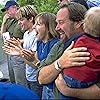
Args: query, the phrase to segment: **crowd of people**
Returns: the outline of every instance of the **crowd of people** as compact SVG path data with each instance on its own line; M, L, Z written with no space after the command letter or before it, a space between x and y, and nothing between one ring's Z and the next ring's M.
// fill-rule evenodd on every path
M38 14L36 10L32 5L28 5L20 7L15 1L10 0L6 2L5 6L0 10L5 13L3 19L1 29L1 35L4 41L3 49L7 56L10 83L0 83L0 86L2 94L0 97L2 99L16 99L20 100L24 98L28 100L40 99L47 100L54 99L58 99L62 100L63 99L67 100L80 99L100 99L100 59L100 55L99 53L100 49L99 45L100 45L100 5L100 0L57 0L59 8L56 15L52 13L48 12L43 12ZM15 88L15 94L13 92Z

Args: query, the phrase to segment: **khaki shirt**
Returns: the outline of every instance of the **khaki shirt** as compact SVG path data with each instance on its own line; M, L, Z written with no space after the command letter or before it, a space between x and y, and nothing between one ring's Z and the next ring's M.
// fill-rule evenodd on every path
M23 38L23 35L25 31L23 30L20 29L22 28L18 25L18 21L15 19L8 19L5 24L6 25L6 29L8 30L5 30L9 32L11 37L13 37L21 39Z

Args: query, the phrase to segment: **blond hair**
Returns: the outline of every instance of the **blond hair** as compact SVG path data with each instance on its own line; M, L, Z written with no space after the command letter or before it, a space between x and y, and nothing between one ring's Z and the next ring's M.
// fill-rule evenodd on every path
M25 5L27 6L20 7L15 16L17 19L18 20L24 17L28 20L33 17L33 25L35 22L35 20L34 20L37 14L36 10L34 8L33 9L31 5Z
M87 12L85 16L84 23L84 30L85 32L95 36L100 36L100 7L94 7L90 8Z
M43 24L45 24L46 29L49 31L48 34L50 38L54 37L58 37L58 34L56 30L55 31L56 25L56 16L54 14L47 12L43 12L39 14L38 14L35 19L35 21L38 17L40 21L41 20Z

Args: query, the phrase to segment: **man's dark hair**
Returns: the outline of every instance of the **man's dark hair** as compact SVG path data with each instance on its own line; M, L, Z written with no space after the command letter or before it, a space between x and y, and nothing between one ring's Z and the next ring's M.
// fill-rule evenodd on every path
M82 21L84 18L84 16L87 10L84 6L78 3L73 2L69 2L71 3L61 5L60 8L60 9L65 8L67 8L69 12L69 18L70 20L75 22L76 21Z

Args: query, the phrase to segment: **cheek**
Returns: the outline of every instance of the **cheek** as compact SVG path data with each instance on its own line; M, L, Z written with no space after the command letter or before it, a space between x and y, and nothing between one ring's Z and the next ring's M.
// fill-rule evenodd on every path
M37 33L37 38L40 40L42 40L44 36L45 32L45 31L44 27L36 27Z
M9 15L12 15L10 16L14 15L16 15L14 14L18 11L15 9L11 10L9 10Z
M64 24L63 29L65 32L69 30L70 26L69 24Z
M37 26L36 28L39 34L43 34L45 32L45 28L40 26Z
M27 31L27 22L23 21L20 21L20 25L22 29L26 29Z

